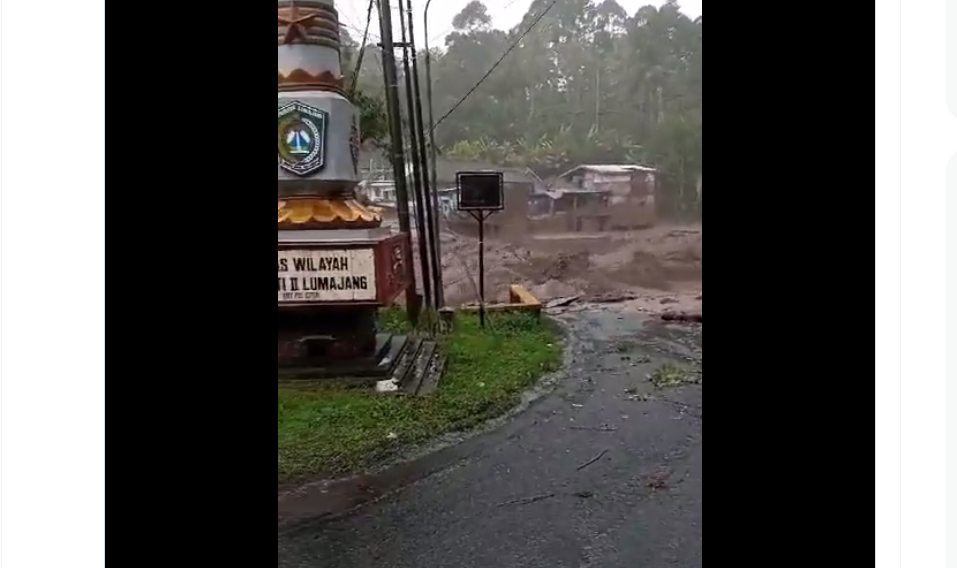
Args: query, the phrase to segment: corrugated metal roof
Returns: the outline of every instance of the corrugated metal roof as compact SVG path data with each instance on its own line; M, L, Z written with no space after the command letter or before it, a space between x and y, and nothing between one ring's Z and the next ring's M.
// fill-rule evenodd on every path
M555 200L559 199L566 195L600 195L607 194L607 191L579 189L550 189L542 193Z
M638 172L656 172L655 168L639 165L611 165L589 164L584 164L575 167L559 175L558 178L565 178L579 171L587 171L606 175L623 174Z

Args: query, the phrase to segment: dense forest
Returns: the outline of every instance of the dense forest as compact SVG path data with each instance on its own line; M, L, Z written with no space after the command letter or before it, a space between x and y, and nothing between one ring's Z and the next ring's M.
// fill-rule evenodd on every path
M495 29L484 3L473 0L455 17L444 46L432 49L433 102L436 120L442 119L434 131L440 153L451 158L484 161L503 166L528 166L544 177L579 163L642 163L658 167L674 212L700 212L702 159L702 20L686 17L675 2L640 8L635 14L627 14L615 0L534 0L520 23L510 30ZM381 97L384 92L380 54L375 46L379 30L371 30L358 77L358 101L364 110L363 127L367 143L383 144L388 140ZM346 67L354 67L364 30L344 29ZM462 102L463 98L512 45L516 45L481 85ZM424 84L424 66L420 59L419 74Z

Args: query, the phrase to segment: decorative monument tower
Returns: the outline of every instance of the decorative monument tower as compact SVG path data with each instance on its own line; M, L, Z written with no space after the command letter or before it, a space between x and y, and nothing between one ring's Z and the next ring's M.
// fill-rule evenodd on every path
M354 192L359 180L359 148L358 112L345 95L340 56L339 22L333 0L278 0L278 316L279 366L281 374L343 367L381 366L397 348L389 336L377 335L375 320L376 308L392 303L409 285L408 236L381 228L381 216L359 203Z

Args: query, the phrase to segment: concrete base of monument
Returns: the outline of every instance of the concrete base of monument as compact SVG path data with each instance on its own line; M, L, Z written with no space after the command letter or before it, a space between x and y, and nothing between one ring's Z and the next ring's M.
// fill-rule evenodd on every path
M377 340L376 307L334 306L315 306L317 307L283 308L278 311L278 364L280 369L287 368L312 367L378 360L382 351L387 345Z
M278 375L280 379L299 381L343 378L359 379L365 383L373 382L389 377L397 361L405 350L409 338L390 334L376 334L375 339L375 347L366 354L355 357L345 358L322 356L308 356L308 348L298 349L305 354L297 357L279 358ZM308 342L310 338L301 338L300 342Z
M378 334L375 339L375 349L367 355L343 360L324 358L300 358L283 362L278 366L278 380L281 387L307 389L331 385L359 388L373 388L384 385L392 388L376 389L385 392L399 391L414 395L427 394L437 387L445 366L445 358L434 340L413 335Z

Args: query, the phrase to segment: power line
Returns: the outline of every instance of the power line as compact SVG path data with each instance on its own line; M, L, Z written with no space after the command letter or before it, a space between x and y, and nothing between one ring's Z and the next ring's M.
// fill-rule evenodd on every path
M445 36L456 29L454 25L449 27L430 38L426 38L430 44ZM363 33L364 31L362 27L355 25L348 21L344 21L340 17L340 25L352 31L359 33ZM519 0L509 0L501 9L501 11L505 11ZM368 36L381 43L381 38L374 32L370 31Z
M364 50L370 33L370 29L372 17L372 13L374 5L374 0L369 0L367 9L365 27L363 32L363 36L362 45L361 49Z
M367 31L362 28L354 25L349 22L345 22L341 19L339 20L340 25L352 31L359 33L364 33ZM449 33L456 29L454 25L435 35L431 38L426 38L431 45L435 40L445 36ZM368 30L368 36L377 41L377 42L381 42L381 38L374 32ZM519 0L511 0L501 8L502 12L506 10Z
M355 32L358 34L364 34L364 27L353 26L352 24L346 23L340 20L339 24L343 27L347 28L347 30ZM373 31L371 29L368 33L368 36L380 42L381 42L380 36Z
M459 107L463 104L468 97L477 90L480 85L486 80L497 67L521 42L544 17L557 2L557 0L553 0L504 53L477 83L446 113L434 124L433 130Z
M350 97L356 92L358 80L361 67L365 53L365 49L368 39L371 22L371 15L374 4L374 0L369 0L367 12L365 29L363 33L362 41L357 56L357 61L352 76L350 84Z

